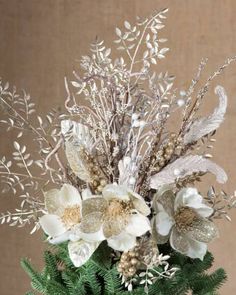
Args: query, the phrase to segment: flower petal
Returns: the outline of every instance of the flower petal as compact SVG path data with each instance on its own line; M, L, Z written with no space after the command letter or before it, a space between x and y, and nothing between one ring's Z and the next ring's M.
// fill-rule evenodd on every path
M103 195L107 200L115 198L127 201L131 200L130 199L127 188L125 186L113 184L110 184L106 185L102 192Z
M161 188L158 191L154 196L153 207L156 212L163 210L167 212L170 216L173 216L174 214L174 207L175 197L173 192L170 186L169 186L166 185Z
M194 205L201 204L202 202L202 196L198 194L198 192L196 188L182 188L177 194L175 200L175 210L176 210L180 207L187 206L191 207L190 204Z
M102 216L103 216L101 212L94 212L92 213L87 215L83 217L80 226L80 230L84 233L94 233L100 230L100 229L102 225L103 219L102 221Z
M51 244L55 244L54 245L62 243L67 241L70 240L70 236L71 234L69 230L64 233L56 237L49 239L49 243Z
M170 239L170 244L173 249L185 255L187 255L189 244L187 239L184 235L184 234L179 233L175 227L174 226L171 232Z
M204 218L206 218L212 215L214 211L213 208L210 207L204 204L200 204L202 205L195 209L195 210L198 214L200 216Z
M131 191L129 191L129 194L130 196L135 209L142 214L146 216L148 216L149 215L151 211L149 207L146 203L142 196L141 196L138 194Z
M60 201L64 206L65 207L69 207L75 205L80 205L81 203L81 198L80 194L76 188L69 184L64 184L61 189L60 192Z
M92 193L89 188L87 188L83 190L82 193L82 199L85 200L90 198L93 197Z
M86 263L92 255L99 245L99 243L98 242L94 243L92 243L80 240L81 241L71 242L71 240L68 244L68 249L70 258L73 263L75 267L79 267Z
M60 191L57 189L52 189L44 193L45 206L47 211L49 214L53 214L60 215L62 212L64 208L62 208L60 201Z
M103 233L102 226L99 230L99 231L92 233L85 233L81 231L80 226L81 225L75 225L70 231L70 235L69 237L71 241L76 241L80 239L82 239L89 242L96 242L105 240L105 237Z
M157 242L158 245L159 243L159 245L167 243L170 237L170 234L169 234L165 236L160 235L158 232L155 232L155 238Z
M178 232L176 228L173 228L171 233L170 240L171 247L182 254L192 258L200 258L202 261L207 251L207 245L204 243L193 240L189 238L186 234L182 234Z
M174 219L164 211L160 211L162 212L157 213L155 219L156 229L159 234L163 236L167 236L169 233L171 229L174 224Z
M110 237L107 241L109 246L115 250L118 251L128 251L134 247L135 247L136 243L136 237L125 232L122 232L121 234L115 237L111 238Z
M208 217L213 213L213 209L203 203L203 199L201 195L198 193L197 189L193 188L184 188L177 194L175 202L175 210L176 210L180 207L184 206L193 208L201 217Z
M108 238L119 235L125 228L127 224L127 217L122 215L120 216L113 217L115 218L111 220L105 220L105 221L103 225L103 232L106 238Z
M82 235L80 229L80 225L78 224L76 225L75 225L70 229L69 234L69 240L72 241L77 241L81 239L82 239Z
M192 258L200 258L198 259L203 260L205 255L206 255L207 249L207 244L202 242L200 242L193 240L189 240L189 247L187 255L188 256Z
M206 219L201 218L192 225L192 229L187 235L192 239L201 242L208 243L215 239L215 238L219 237L219 232L215 224L212 222Z
M136 237L142 236L144 234L148 231L152 230L151 229L150 223L148 218L141 214L137 213L130 216L129 222L125 229L126 232Z
M56 237L66 232L67 230L65 226L61 220L59 216L51 214L46 214L39 219L39 222L42 228L46 234L52 237Z
M81 232L80 237L84 240L89 242L93 242L102 241L106 239L104 235L103 230L101 227L100 230L96 232L92 233L87 233Z
M82 215L83 217L87 215L95 212L99 212L103 213L106 209L108 205L107 201L104 198L100 197L92 197L88 199L83 201L82 204Z
M156 219L154 216L151 220L151 224L152 232L151 234L153 239L156 243L157 244L164 244L168 242L170 236L170 232L168 235L164 236L163 236L157 232L156 225Z

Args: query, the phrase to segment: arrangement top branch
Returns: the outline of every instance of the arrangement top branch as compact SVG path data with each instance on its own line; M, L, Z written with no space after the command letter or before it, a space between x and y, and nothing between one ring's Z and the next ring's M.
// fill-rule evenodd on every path
M175 275L177 268L168 263L169 256L159 254L158 244L170 244L171 248L193 259L198 258L203 259L207 250L207 244L219 235L214 218L229 218L227 211L236 206L235 196L229 195L222 191L217 194L212 186L206 196L200 195L195 185L206 173L212 173L220 184L227 181L226 172L209 158L213 156L207 151L213 147L215 131L223 122L227 106L227 97L224 88L218 85L214 90L219 100L218 106L207 117L198 117L198 112L211 83L226 67L236 60L236 57L230 58L199 87L200 78L207 61L202 61L194 78L186 91L177 92L173 87L174 76L164 73L155 72L157 62L164 58L169 49L165 46L166 40L159 35L168 10L164 9L147 18L138 18L134 26L125 20L123 29L115 28L117 48L126 56L111 60L111 49L105 47L104 42L97 39L91 46L91 55L82 57L81 64L83 75L73 71L74 77L72 81L65 80L67 96L65 102L66 112L61 113L54 109L43 117L37 115L34 104L25 92L17 93L15 89L10 90L8 83L0 83L0 104L4 118L0 121L1 125L6 127L6 131L17 130L16 139L13 144L12 160L4 157L0 160L0 177L4 185L3 192L18 194L21 201L20 208L13 212L2 213L0 221L12 225L23 226L31 221L34 225L32 233L42 227L50 243L56 244L68 241L68 251L74 266L79 267L88 261L101 242L106 240L111 249L123 282L130 291L135 284L141 284L148 294L148 286L161 277L167 278ZM168 122L173 113L179 113L181 118L178 131L169 131ZM33 140L30 147L24 146L23 139L30 136ZM78 104L81 100L85 100L85 105Z

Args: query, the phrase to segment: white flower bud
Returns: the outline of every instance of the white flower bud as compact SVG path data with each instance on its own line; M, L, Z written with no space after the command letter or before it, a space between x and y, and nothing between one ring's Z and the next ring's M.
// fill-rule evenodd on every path
M132 127L136 127L134 128L140 127L140 121L136 120L134 120L132 124Z
M178 169L174 169L173 173L174 173L175 176L179 176L180 174L180 170Z
M181 96L186 96L186 92L183 90L181 90L180 93Z
M135 184L136 179L133 177L132 176L129 180L129 184L133 185L134 184Z
M184 106L185 104L185 100L183 99L178 99L177 101L177 105L180 107Z
M132 120L134 121L138 120L139 116L137 113L133 113L135 114L132 114Z
M146 122L142 120L142 121L139 122L139 125L142 129L146 124Z

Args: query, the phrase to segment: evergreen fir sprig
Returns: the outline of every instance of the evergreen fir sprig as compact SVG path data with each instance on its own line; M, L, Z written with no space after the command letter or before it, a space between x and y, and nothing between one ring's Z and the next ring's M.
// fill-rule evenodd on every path
M138 295L142 295L146 294L143 288L139 285L134 285L132 292L127 291L121 284L115 261L112 260L111 255L107 255L109 248L104 242L95 252L89 261L80 268L75 268L70 262L69 254L65 255L66 246L54 246L54 249L50 251L45 251L44 256L45 266L41 273L35 270L27 259L22 260L22 266L32 280L32 288L41 294L52 295L122 295L127 295L131 294ZM149 287L148 295L186 295L191 291L193 295L216 295L218 290L226 280L226 272L220 268L212 273L208 273L214 261L212 254L208 251L203 260L189 258L176 252L172 251L170 262L179 269L173 277L169 279L159 279ZM162 247L162 251L169 253L170 247L166 245ZM65 264L63 269L58 268L59 262ZM25 293L29 295L34 293Z
M223 86L214 87L219 103L207 117L197 117L198 111L213 80L221 74L226 67L236 61L236 57L230 58L212 74L196 93L196 85L200 83L201 73L207 62L203 60L188 90L178 98L176 90L172 90L174 77L166 73L155 72L155 65L164 58L169 49L163 45L167 40L161 37L161 31L165 26L166 8L146 18L137 18L136 23L124 22L124 28L116 28L116 43L119 51L125 55L112 60L111 49L105 47L105 42L97 39L91 45L90 54L81 58L82 75L74 71L72 81L65 79L66 96L65 106L66 114L53 110L43 117L35 113L35 105L26 93L18 93L6 83L0 82L0 107L5 115L0 124L6 127L6 131L15 129L17 134L13 144L12 160L0 157L0 179L5 185L3 192L20 193L21 205L15 212L0 213L0 223L21 227L31 222L35 223L31 233L41 228L52 246L44 252L45 266L41 272L36 271L28 259L22 260L22 266L31 278L32 289L37 293L49 295L139 295L188 295L215 295L227 277L223 269L209 273L214 258L207 250L207 244L219 236L218 228L214 222L215 218L225 218L230 220L227 210L236 207L235 197L222 192L218 196L212 188L207 198L194 186L207 172L215 175L218 183L226 183L228 174L222 168L211 160L211 154L200 151L199 143L211 149L215 132L224 120L228 99ZM170 130L169 119L174 112L179 112L175 133ZM22 140L30 135L35 146L32 153ZM81 99L86 100L86 104L81 106Z

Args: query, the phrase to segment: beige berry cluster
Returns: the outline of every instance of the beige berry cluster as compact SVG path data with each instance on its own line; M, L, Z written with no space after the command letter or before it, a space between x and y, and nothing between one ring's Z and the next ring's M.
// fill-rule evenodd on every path
M126 252L123 252L122 256L121 254L121 258L117 268L119 273L121 273L125 278L131 277L135 275L140 265L140 258L139 260L140 255L138 247L136 247L130 251Z
M155 166L155 171L160 171L162 167L166 165L166 163L170 160L174 153L177 153L177 155L182 148L180 139L178 139L176 134L172 133L168 141L162 145L161 149L158 151L157 155L153 156L152 161L152 162Z
M98 177L97 177L93 180L92 184L96 194L100 194L101 193L103 189L107 184L106 180L102 178L101 179Z
M83 156L86 161L88 164L89 171L92 181L92 183L90 184L92 188L96 194L100 194L101 193L103 189L107 184L106 180L105 180L102 172L98 165L96 163L93 157L84 150L83 151Z

